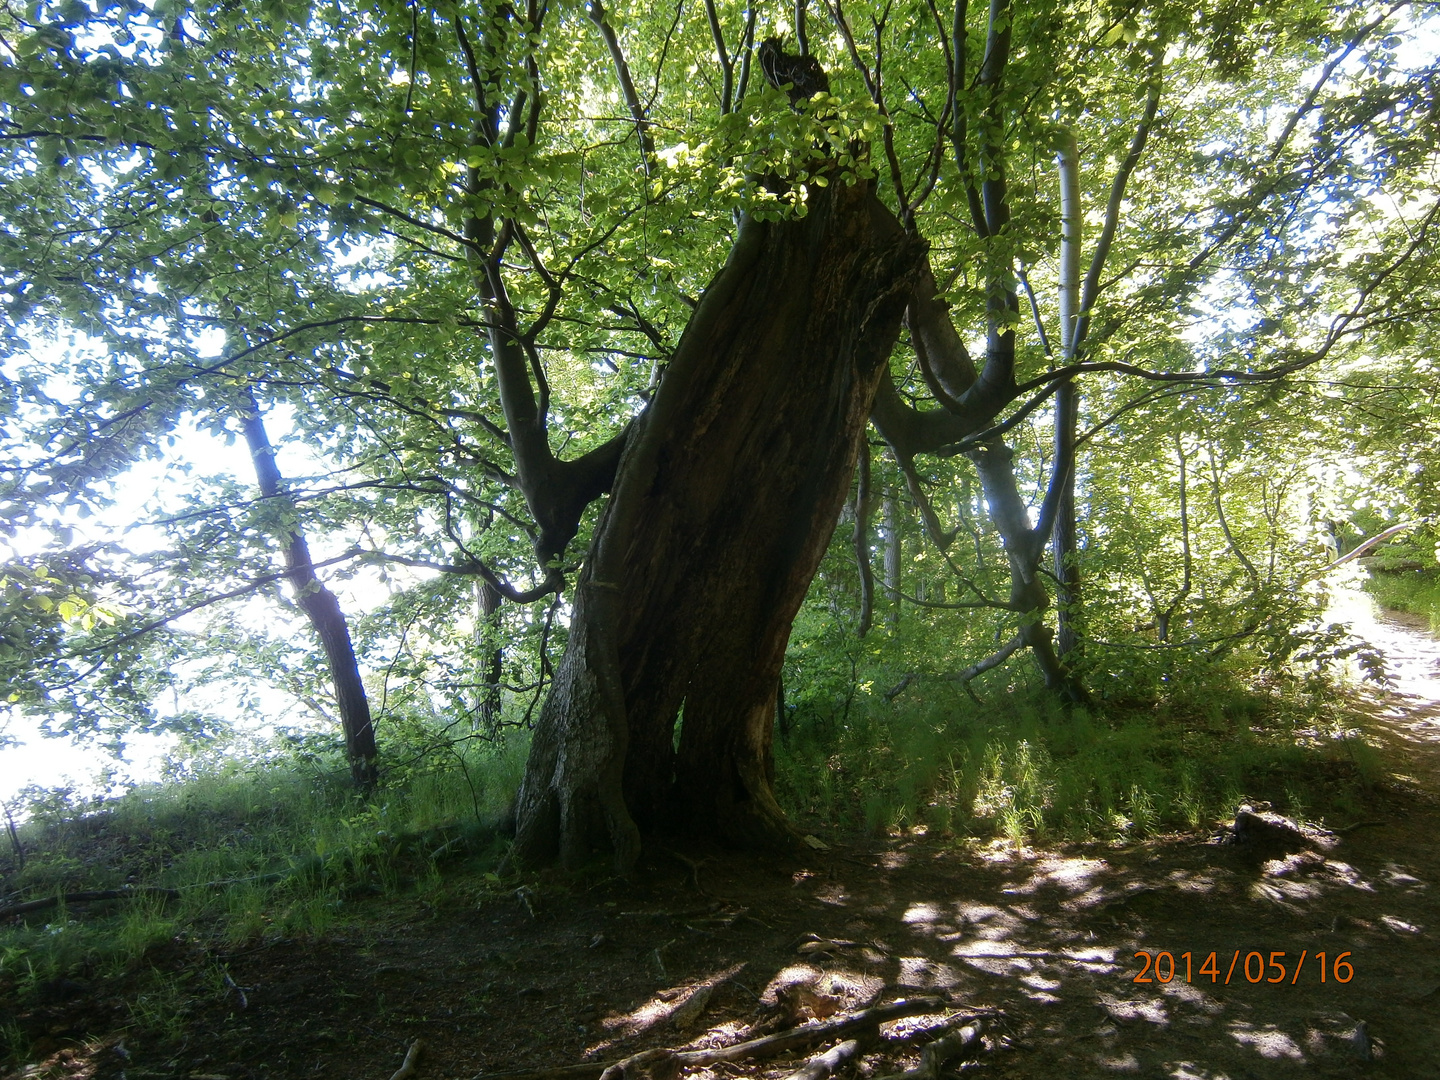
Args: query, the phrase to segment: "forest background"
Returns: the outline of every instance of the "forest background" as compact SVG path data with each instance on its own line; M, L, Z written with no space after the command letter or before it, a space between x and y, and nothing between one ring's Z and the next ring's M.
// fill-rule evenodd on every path
M371 875L393 838L471 822L476 850L530 864L608 859L622 872L666 820L706 842L784 844L823 824L1003 838L1122 837L1204 826L1251 793L1319 817L1354 806L1371 768L1334 692L1348 658L1383 680L1383 661L1326 612L1343 554L1399 525L1373 574L1384 599L1436 616L1437 411L1437 48L1429 4L886 4L458 5L66 3L0 12L3 610L4 713L63 737L119 745L141 731L178 736L166 781L126 796L141 814L206 805L275 824L234 860L256 873L310 859ZM36 822L95 810L71 791L29 791ZM165 882L226 878L232 865L164 857ZM30 863L10 895L42 895L72 872ZM234 925L253 932L268 901L259 886Z

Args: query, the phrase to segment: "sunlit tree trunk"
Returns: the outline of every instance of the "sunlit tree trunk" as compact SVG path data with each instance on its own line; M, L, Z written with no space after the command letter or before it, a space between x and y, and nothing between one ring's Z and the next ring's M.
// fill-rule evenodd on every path
M902 554L902 538L900 532L900 514L895 489L886 487L883 503L883 517L885 537L884 556L884 578L887 610L886 622L892 631L898 626L899 619Z
M1073 379L1061 383L1055 401L1052 485L1057 485L1055 514L1051 540L1056 581L1057 623L1056 650L1060 659L1068 663L1078 643L1075 622L1078 612L1080 585L1075 493L1076 477L1076 441L1079 406L1078 387ZM1082 217L1078 148L1073 131L1063 130L1057 157L1060 179L1061 209L1061 243L1059 288L1060 346L1059 364L1063 367L1075 362L1078 343L1077 331L1080 325Z

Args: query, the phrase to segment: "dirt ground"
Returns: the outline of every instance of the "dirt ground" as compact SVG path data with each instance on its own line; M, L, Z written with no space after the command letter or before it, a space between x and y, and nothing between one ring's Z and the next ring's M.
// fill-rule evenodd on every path
M863 1077L886 1076L917 1062L915 1029L959 1011L983 1014L984 1045L948 1071L1030 1078L1137 1076L1227 1080L1295 1076L1440 1077L1440 856L1440 644L1393 626L1385 650L1403 671L1394 692L1376 696L1372 732L1385 746L1397 778L1378 792L1366 818L1330 843L1225 845L1190 835L1131 845L1022 850L910 834L856 843L824 836L829 848L800 861L651 851L633 881L583 885L545 877L513 892L483 881L453 880L427 900L360 900L346 929L313 941L271 941L227 954L180 942L150 958L191 1005L168 1030L140 1031L125 987L58 986L38 1019L49 1024L43 1059L11 1076L170 1077L213 1080L269 1077L387 1079L417 1037L425 1042L414 1077L435 1080L618 1058L650 1046L715 1045L880 1002L929 993L944 1000L935 1015L890 1024L851 1070ZM801 1058L691 1069L691 1077L788 1077Z

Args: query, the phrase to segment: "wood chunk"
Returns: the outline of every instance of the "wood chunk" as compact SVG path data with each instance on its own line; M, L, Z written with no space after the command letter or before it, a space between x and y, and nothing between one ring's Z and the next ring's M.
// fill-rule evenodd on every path
M1233 822L1228 828L1225 842L1240 845L1253 845L1272 850L1296 851L1305 848L1327 850L1335 845L1335 837L1326 831L1302 824L1272 811L1257 810L1243 804L1237 811Z

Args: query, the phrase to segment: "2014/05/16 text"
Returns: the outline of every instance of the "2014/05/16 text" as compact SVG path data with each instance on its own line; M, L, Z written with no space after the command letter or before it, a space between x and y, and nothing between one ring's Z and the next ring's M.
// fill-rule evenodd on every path
M1308 950L1303 950L1291 973L1283 962L1287 955L1285 951L1272 951L1267 955L1257 951L1245 952L1242 964L1240 950L1235 950L1222 979L1227 986L1238 972L1248 982L1296 985L1303 970L1318 971L1319 981L1323 983L1332 980L1339 983L1348 983L1354 978L1354 969L1348 959L1352 954L1348 951L1337 954L1332 962L1325 951L1315 953L1307 970ZM1189 951L1179 954L1179 960L1170 952L1136 951L1134 957L1143 961L1142 968L1132 981L1136 983L1169 983L1177 976L1182 962L1185 983L1194 982L1193 975L1208 976L1213 985L1221 980L1221 959L1213 950L1201 962L1197 970L1192 967L1195 955Z

